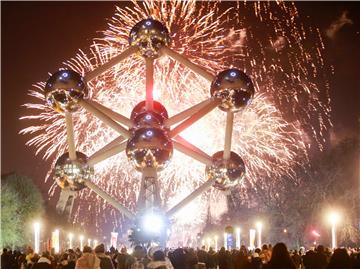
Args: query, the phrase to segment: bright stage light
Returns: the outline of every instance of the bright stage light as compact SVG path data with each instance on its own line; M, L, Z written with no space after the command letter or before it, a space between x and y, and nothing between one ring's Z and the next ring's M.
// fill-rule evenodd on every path
M241 232L240 228L236 228L236 248L239 249L240 249L241 244L240 237L240 232Z
M52 233L52 244L55 251L55 253L59 253L60 251L60 242L59 233L59 229L55 229Z
M334 211L333 211L329 213L328 218L329 221L331 225L331 231L332 247L334 250L337 246L336 233L336 225L339 223L340 219L340 214L338 212Z
M333 211L331 212L330 212L328 216L328 221L329 219L330 224L335 225L339 222L340 218L340 214L337 212Z
M40 249L40 224L39 222L35 222L34 225L34 249L35 253L39 253Z
M143 217L142 224L143 230L148 233L153 234L159 234L164 227L165 225L164 220L162 217L162 216L152 213L148 213Z
M71 233L68 234L69 242L69 248L72 249L73 245L72 244L73 238L73 234Z
M79 236L80 242L80 248L82 252L83 249L83 244L84 236L82 235Z
M258 240L257 242L258 248L261 248L262 244L262 229L263 225L262 222L258 221L256 224L256 226L258 234Z

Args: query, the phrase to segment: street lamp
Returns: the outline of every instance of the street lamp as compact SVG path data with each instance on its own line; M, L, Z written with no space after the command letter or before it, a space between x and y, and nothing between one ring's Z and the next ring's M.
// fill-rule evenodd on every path
M34 249L35 253L39 253L40 249L40 224L39 222L35 222L34 225Z
M338 212L332 211L334 212L330 212L329 216L328 214L328 219L331 225L331 231L332 243L332 247L334 250L337 246L336 237L336 225L339 221L340 220L340 216Z
M258 234L258 239L257 244L259 249L260 248L261 250L262 242L262 224L261 222L257 222L256 225L257 230Z

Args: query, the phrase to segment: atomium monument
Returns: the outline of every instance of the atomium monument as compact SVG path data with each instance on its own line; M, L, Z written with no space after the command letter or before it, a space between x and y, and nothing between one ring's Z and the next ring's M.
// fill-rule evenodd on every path
M250 78L243 72L237 69L227 69L214 76L205 69L191 62L184 56L172 50L170 36L166 27L160 22L149 18L141 21L134 26L130 32L129 39L129 47L103 65L87 73L83 76L72 70L61 70L53 74L48 80L45 87L45 98L49 106L65 116L67 130L68 152L64 153L56 162L55 167L54 178L62 190L58 204L56 209L70 211L77 192L87 187L91 189L126 216L133 221L137 231L147 232L147 240L155 240L164 244L166 240L166 223L180 210L204 192L213 187L223 190L228 190L239 183L245 174L245 164L241 157L231 150L232 134L234 114L247 106L254 96L254 87ZM119 114L100 104L87 98L88 92L87 83L123 60L133 55L144 58L146 69L146 84L145 99L134 107L129 117ZM154 61L160 57L170 57L182 64L211 83L208 99L173 116L169 116L164 106L159 102L153 100L153 85ZM123 151L134 168L142 174L140 189L137 204L136 212L132 212L92 182L92 176L95 164ZM162 208L157 173L166 167L171 160L174 150L177 150L204 164L207 181L171 209ZM119 137L89 157L75 149L72 114L77 112L80 106L118 133ZM217 107L227 114L224 144L224 150L215 153L211 156L190 143L181 137L180 133ZM155 230L149 229L149 222L156 222L159 229Z

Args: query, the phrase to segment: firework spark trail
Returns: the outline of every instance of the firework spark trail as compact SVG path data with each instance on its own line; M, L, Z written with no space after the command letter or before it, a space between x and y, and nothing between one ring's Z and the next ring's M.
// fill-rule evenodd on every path
M134 3L131 8L118 8L102 38L96 39L87 53L81 51L72 59L64 63L64 67L69 67L83 74L106 62L127 47L128 32L136 22L149 16L164 22L172 34L173 48L180 53L185 53L190 59L214 72L230 66L235 66L248 72L253 78L257 92L251 106L235 116L232 150L238 153L245 161L247 169L246 179L240 189L243 193L254 182L261 182L268 177L273 179L263 184L276 184L276 179L283 174L294 175L292 167L306 163L310 141L305 137L312 137L320 149L323 143L322 134L329 124L329 102L323 81L318 82L318 76L323 68L321 56L323 46L317 30L310 29L308 33L300 23L295 5L283 3L240 3L227 9L222 8L217 2L203 3L173 1L169 2L148 1ZM143 100L145 93L144 62L141 58L135 57L124 61L89 83L90 97L102 104L128 117L134 105ZM156 61L154 93L172 115L209 97L209 83L167 57L162 57ZM29 93L36 101L25 105L34 112L22 119L41 122L41 125L27 127L21 132L34 136L26 143L37 148L36 153L44 152L44 159L53 158L53 166L58 157L67 149L65 122L63 117L44 104L43 89L45 83L38 83ZM94 181L126 206L135 210L140 177L122 153L96 165ZM166 206L171 207L204 181L204 166L176 151L169 166L160 173L162 197ZM116 133L81 108L74 116L76 149L90 155L117 137ZM211 155L217 151L223 149L225 128L225 114L217 109L183 132L182 136ZM89 211L96 211L96 225L99 229L110 214L112 226L121 227L123 220L121 215L99 198L93 203L95 194L88 190L80 191L80 198L74 218L76 222L87 223ZM226 210L224 195L216 190L212 190L195 201L191 206L195 210L188 210L186 219L179 213L177 219L179 225L196 225L202 223L206 214L207 201L223 200L212 213L218 215ZM304 45L308 40L308 36L315 40L316 46L310 49ZM49 193L55 192L55 182ZM194 211L193 219L188 213Z

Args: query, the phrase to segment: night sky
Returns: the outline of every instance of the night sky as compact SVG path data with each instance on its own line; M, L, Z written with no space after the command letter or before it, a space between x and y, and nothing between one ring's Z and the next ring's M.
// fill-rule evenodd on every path
M28 126L28 122L18 120L26 110L20 106L31 101L27 93L33 83L44 81L48 78L48 72L53 72L66 60L74 56L80 48L86 48L92 43L92 39L101 35L98 31L106 29L107 19L113 15L115 2L1 2L2 21L1 26L2 43L1 72L1 140L1 174L15 172L32 177L38 186L44 185L44 177L49 167L39 156L35 156L35 149L25 146L26 141L31 137L17 134L20 130ZM360 102L359 94L360 88L360 29L359 24L360 4L355 2L297 2L300 14L309 23L319 26L324 35L324 39L327 49L325 57L335 68L335 74L329 77L332 103L332 119L335 127L331 130L337 138L352 134L358 134ZM326 29L346 11L348 11L348 18L352 20L353 24L346 24L340 28L333 38L326 38L325 33ZM43 186L42 190L46 198L48 186ZM123 1L120 5L126 5Z

